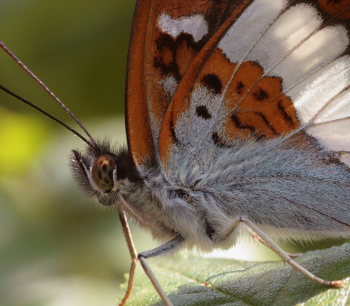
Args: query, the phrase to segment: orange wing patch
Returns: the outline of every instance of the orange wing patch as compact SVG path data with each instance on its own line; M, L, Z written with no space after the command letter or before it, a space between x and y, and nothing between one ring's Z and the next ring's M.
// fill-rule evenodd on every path
M176 57L175 55L177 69L180 76L182 77L185 73L190 65L197 54L198 53L196 49L190 46L188 42L184 40L184 41L178 43L178 46L176 50Z
M285 95L282 90L282 79L277 77L265 77L263 69L258 63L250 62L246 62L241 65L227 90L225 101L226 107L229 115L225 122L225 127L221 135L227 141L244 136L252 136L256 138L266 138L277 137L290 132L300 126L296 111L290 98Z
M211 55L202 69L198 77L199 83L197 83L205 86L212 90L217 94L221 93L222 89L226 87L230 80L232 76L232 74L235 69L237 65L235 63L231 63L221 51L220 49L216 48ZM219 78L215 74L218 68L220 66L220 73Z
M257 139L278 137L292 131L300 126L294 106L290 98L283 94L281 85L282 83L281 79L276 77L263 77L241 101L237 97L242 95L237 92L240 88L245 86L243 81L237 80L236 84L241 84L241 87L235 86L236 92L236 104L230 103L229 115L225 122L225 127L222 133L226 141L247 136L257 138Z
M349 19L350 17L350 5L349 0L318 0L318 2L321 8L326 12L331 15L339 18L340 19Z
M146 51L146 26L148 22L148 12L150 8L150 0L138 2L135 14L133 26L133 34L132 43L129 50L129 67L127 79L128 80L127 95L128 102L126 106L127 112L126 124L129 149L137 166L152 160L154 155L150 123L148 115L148 109L145 97L146 93L144 84L145 66L144 68L143 56Z

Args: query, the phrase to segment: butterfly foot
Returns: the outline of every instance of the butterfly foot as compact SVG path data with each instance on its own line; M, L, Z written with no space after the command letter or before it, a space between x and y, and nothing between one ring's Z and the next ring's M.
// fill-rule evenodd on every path
M330 282L330 286L333 286L337 288L344 288L344 282L342 281L336 280L338 281L332 281Z

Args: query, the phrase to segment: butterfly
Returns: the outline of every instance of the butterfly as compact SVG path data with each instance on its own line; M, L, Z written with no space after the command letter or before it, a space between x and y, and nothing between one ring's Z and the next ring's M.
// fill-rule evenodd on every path
M286 262L309 278L325 285L341 287L343 282L323 280L305 269L275 242L281 239L292 239L300 241L350 237L350 140L348 131L350 126L350 0L221 0L139 0L136 5L129 54L126 97L126 122L128 147L115 152L108 143L98 143L87 133L87 152L72 151L72 171L82 187L106 206L117 205L132 260L128 288L121 305L125 305L131 294L136 265L139 260L165 305L173 305L147 264L147 258L165 254L184 247L195 247L207 251L216 248L227 248L235 244L241 223L245 225L249 232L274 251ZM132 218L163 243L157 248L137 255L128 224L128 218Z

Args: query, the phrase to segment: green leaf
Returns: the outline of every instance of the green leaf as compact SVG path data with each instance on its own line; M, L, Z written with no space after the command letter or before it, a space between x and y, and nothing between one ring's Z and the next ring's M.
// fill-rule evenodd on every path
M198 306L211 305L231 306L256 305L294 305L303 303L303 305L350 305L347 301L350 293L350 278L346 278L350 273L350 243L339 247L333 247L327 250L308 252L295 260L316 275L325 279L334 280L344 279L345 288L337 289L323 286L309 279L283 262L247 262L224 259L210 258L205 258L186 252L182 252L173 256L168 256L149 260L150 265L160 283L169 296L174 305ZM156 292L140 267L138 267L134 291L128 305L138 306L155 305L162 305ZM127 289L124 283L123 290Z

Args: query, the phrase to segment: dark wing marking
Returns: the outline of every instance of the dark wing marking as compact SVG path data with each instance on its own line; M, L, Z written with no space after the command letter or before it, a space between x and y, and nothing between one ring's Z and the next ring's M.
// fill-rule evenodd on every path
M129 149L138 167L150 162L155 162L158 150L158 142L161 125L166 110L179 83L200 51L227 17L229 13L240 1L186 0L139 0L136 6L129 55L127 86L126 120ZM170 141L175 140L169 133Z

